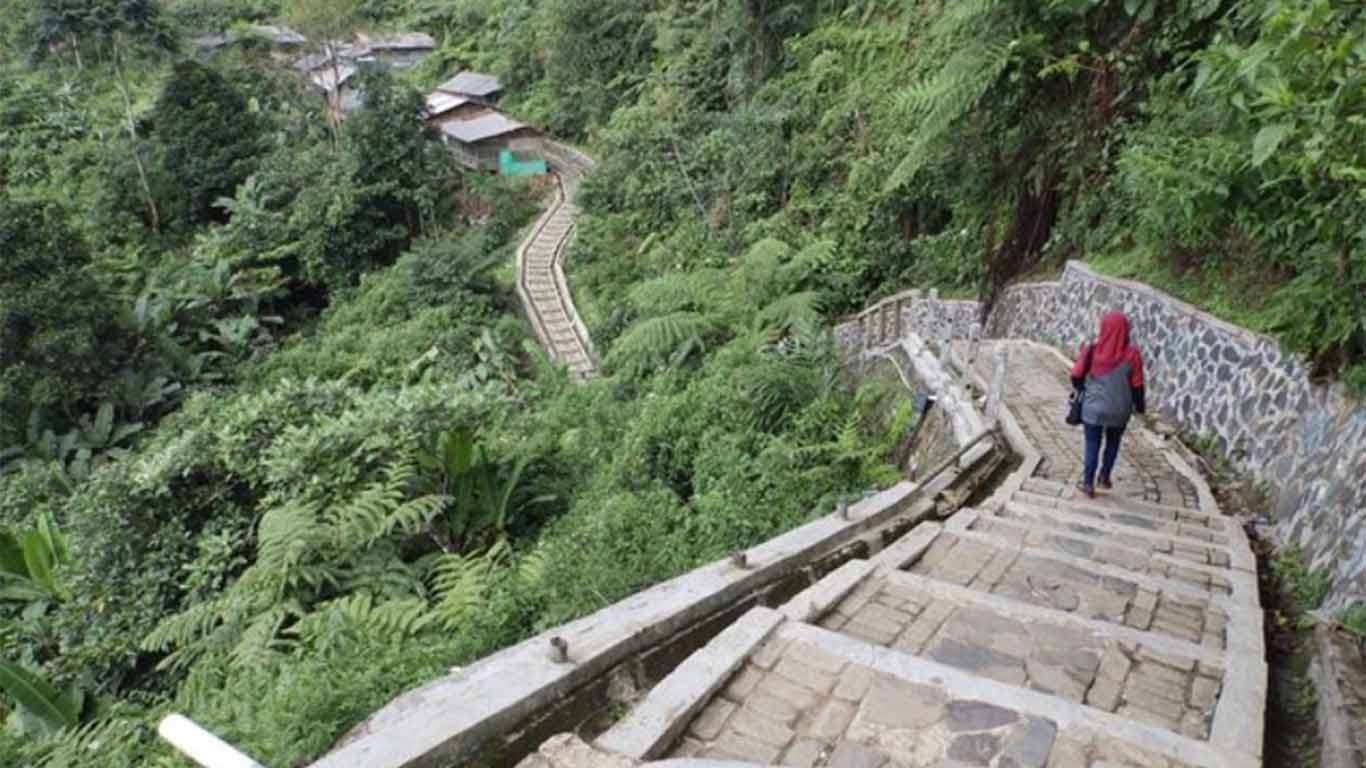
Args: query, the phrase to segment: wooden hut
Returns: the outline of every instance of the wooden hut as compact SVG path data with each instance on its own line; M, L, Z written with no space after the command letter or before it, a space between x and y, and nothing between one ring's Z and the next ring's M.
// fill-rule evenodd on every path
M442 138L460 163L469 168L479 170L498 171L500 154L504 150L527 152L538 152L541 143L539 130L512 119L501 113L490 110L485 114L468 119L448 122L441 126Z

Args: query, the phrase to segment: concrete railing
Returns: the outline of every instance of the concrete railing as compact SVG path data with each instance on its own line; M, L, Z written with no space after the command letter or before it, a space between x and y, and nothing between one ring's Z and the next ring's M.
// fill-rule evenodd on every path
M158 727L158 735L187 757L204 768L264 768L260 764L184 716L173 714L163 718Z

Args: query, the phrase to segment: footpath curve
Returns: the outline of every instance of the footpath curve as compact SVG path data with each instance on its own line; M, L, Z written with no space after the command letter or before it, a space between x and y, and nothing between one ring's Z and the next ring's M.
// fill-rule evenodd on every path
M565 364L576 378L585 379L597 373L591 339L574 305L563 270L563 261L575 230L580 210L573 202L580 180L592 167L591 160L570 148L547 141L545 153L550 159L555 187L554 198L517 250L517 295L540 343L554 359Z

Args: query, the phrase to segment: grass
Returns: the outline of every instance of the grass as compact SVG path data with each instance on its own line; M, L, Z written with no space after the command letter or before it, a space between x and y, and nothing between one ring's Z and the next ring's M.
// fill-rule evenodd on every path
M1320 607L1327 595L1331 585L1331 581L1328 572L1309 568L1297 547L1290 546L1281 550L1269 561L1272 573L1292 599L1292 615L1278 615L1278 621L1293 621L1305 628L1312 623L1306 613Z
M1275 280L1268 280L1264 265L1255 268L1232 261L1207 265L1197 265L1183 271L1174 270L1169 259L1139 250L1105 253L1088 257L1087 264L1104 275L1142 282L1178 298L1225 321L1262 333L1270 333L1272 329L1269 309L1274 295L1282 284Z
M1354 603L1343 612L1340 618L1341 624L1350 632L1360 638L1366 639L1366 603Z

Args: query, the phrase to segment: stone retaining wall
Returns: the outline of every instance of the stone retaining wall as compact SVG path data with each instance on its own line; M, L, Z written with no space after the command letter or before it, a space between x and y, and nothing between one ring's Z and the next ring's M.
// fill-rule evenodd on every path
M894 344L912 330L928 343L939 344L950 340L969 337L979 332L980 304L975 301L939 299L937 291L932 290L927 294L919 290L909 290L887 298L864 310L852 318L836 326L835 332L840 348L847 350L867 350Z
M1132 321L1134 339L1145 355L1149 403L1192 435L1212 434L1239 469L1273 485L1276 502L1276 532L1283 542L1299 546L1313 565L1334 575L1329 610L1366 598L1366 406L1348 400L1341 387L1312 384L1306 366L1272 340L1219 320L1146 285L1100 276L1080 263L1070 262L1059 282L1016 285L1006 291L986 322L986 337L1028 339L1048 343L1073 355L1082 341L1095 334L1100 315L1109 309L1124 311ZM967 318L976 314L976 302L942 301L908 292L882 302L836 328L838 341L848 349L865 349L888 344L912 330L930 340L970 337L974 331Z

